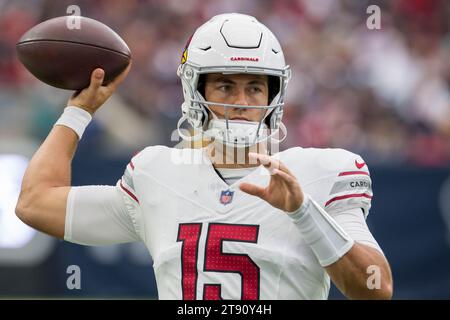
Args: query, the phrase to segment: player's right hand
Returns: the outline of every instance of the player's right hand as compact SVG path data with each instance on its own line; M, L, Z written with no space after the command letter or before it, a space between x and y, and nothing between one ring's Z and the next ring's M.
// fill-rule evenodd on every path
M110 83L106 86L102 86L105 74L104 70L99 68L95 69L92 73L89 87L86 88L80 91L75 92L68 101L67 106L76 106L88 111L92 116L103 104L116 90L118 86L126 77L131 67L131 61L126 69Z
M287 212L292 213L301 207L304 199L304 194L296 178L282 162L265 154L249 153L249 158L256 160L263 165L271 174L271 176L268 187L264 187L249 183L244 182L239 185L239 187L242 191L254 196L256 196L267 202L274 207Z

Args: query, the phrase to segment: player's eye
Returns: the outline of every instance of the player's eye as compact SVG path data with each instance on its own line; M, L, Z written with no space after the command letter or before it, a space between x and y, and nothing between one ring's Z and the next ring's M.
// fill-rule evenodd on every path
M225 85L220 85L218 88L219 91L224 92L230 92L232 90L232 86L228 84L223 84Z
M261 93L263 91L261 87L259 86L251 86L250 88L250 92L253 93Z

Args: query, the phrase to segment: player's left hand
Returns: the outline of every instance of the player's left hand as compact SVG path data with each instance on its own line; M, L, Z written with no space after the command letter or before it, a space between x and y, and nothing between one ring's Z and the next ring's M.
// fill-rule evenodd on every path
M266 201L273 206L286 212L292 212L298 209L301 205L303 203L304 195L296 178L287 168L283 163L266 155L254 153L249 153L249 157L257 160L271 173L271 177L268 187L263 187L244 182L240 184L239 187L242 191L260 198Z

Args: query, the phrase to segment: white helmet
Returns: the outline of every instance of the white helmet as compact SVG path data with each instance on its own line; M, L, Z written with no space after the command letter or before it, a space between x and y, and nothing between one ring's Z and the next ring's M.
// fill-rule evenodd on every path
M181 79L184 97L184 102L182 106L182 116L179 121L177 128L180 135L185 140L192 141L205 136L234 147L245 147L264 141L269 138L275 139L274 135L282 131L285 137L286 129L281 121L283 112L285 90L291 74L290 67L286 65L282 49L277 39L269 29L251 16L241 14L231 13L216 16L198 28L189 40L185 48L177 74ZM250 106L215 103L206 101L200 91L199 80L201 75L208 73L217 73L230 74L243 73L269 75L269 106ZM254 122L228 119L227 108L256 108L261 110L261 121ZM184 135L180 130L181 125L186 121L196 130L201 132L192 137ZM225 107L225 119L219 119L208 109L211 104Z

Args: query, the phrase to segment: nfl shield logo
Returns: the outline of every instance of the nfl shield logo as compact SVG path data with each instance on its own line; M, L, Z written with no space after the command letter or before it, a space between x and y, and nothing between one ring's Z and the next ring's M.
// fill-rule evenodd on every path
M221 191L220 199L220 203L224 205L231 203L233 197L234 191L226 190L225 191Z

